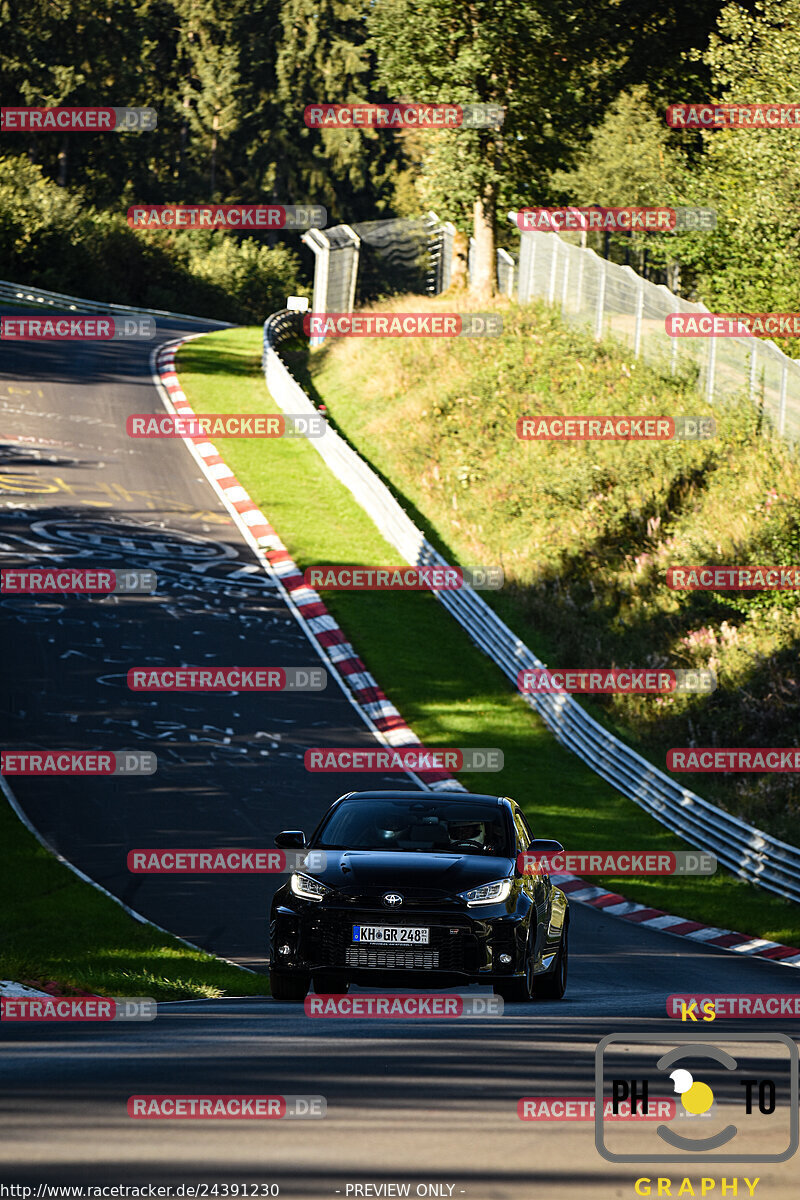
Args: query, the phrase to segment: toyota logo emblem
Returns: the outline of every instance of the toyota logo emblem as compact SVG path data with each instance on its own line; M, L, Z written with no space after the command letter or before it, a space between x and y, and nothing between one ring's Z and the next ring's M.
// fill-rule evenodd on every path
M401 894L394 892L390 892L383 895L383 904L387 907L397 907L403 904L403 897Z

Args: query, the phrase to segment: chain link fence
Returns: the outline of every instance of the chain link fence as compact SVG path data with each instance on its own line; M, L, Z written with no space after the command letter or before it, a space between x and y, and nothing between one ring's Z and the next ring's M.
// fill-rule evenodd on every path
M710 313L706 305L683 300L663 285L646 281L631 268L601 258L593 250L568 243L556 233L536 231L521 231L516 295L520 304L539 297L559 307L566 319L591 329L598 340L609 335L630 348L635 357L673 373L694 372L699 388L710 403L744 392L761 407L778 433L795 442L800 441L800 363L787 357L773 342L755 337L670 337L665 331L665 318L672 313ZM501 291L510 296L507 263L501 267L500 256L507 252L498 250L498 275ZM516 225L515 212L508 215Z
M383 295L409 293L438 295L447 290L451 280L455 228L450 222L441 222L435 213L429 212L424 218L395 218L334 226L324 230L312 229L303 234L302 240L315 253L315 266L312 309L315 314L352 312L356 303L365 304ZM315 346L323 343L324 337L311 337L310 345Z

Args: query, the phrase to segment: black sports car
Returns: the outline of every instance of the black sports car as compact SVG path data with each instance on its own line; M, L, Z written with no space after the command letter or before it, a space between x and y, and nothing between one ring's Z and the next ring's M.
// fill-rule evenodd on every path
M516 867L519 853L563 850L559 842L535 840L520 807L509 797L412 791L375 791L345 794L333 804L308 840L301 830L277 834L276 846L324 852L324 867L319 868L323 855L307 855L308 868L295 872L274 896L270 926L270 984L275 1000L301 1002L312 984L316 992L346 993L349 985L441 988L475 983L488 984L507 1001L562 997L566 987L569 913L567 898L545 875L522 875Z

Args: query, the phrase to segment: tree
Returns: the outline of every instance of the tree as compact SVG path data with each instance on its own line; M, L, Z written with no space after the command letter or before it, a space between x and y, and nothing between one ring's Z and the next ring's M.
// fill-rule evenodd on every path
M688 202L706 204L717 209L717 231L688 238L686 253L697 274L697 290L709 307L724 311L796 311L800 306L798 263L800 259L800 129L717 129L702 133L703 155L687 186ZM752 14L734 3L723 8L718 28L702 58L710 70L714 100L739 104L793 101L797 91L797 70L800 63L800 0L763 0ZM789 339L783 347L788 354L798 354L797 339ZM691 135L678 133L673 136L683 140Z
M503 105L506 117L501 130L433 131L421 167L420 191L425 203L459 224L472 217L475 242L475 291L485 295L493 290L495 274L495 223L498 207L546 204L553 171L570 166L608 104L623 86L639 80L657 65L657 79L693 42L687 29L704 44L706 27L720 7L715 0L676 0L658 18L639 0L606 5L577 0L475 0L466 7L451 0L376 0L368 20L378 58L378 80L393 97L435 102L479 101ZM675 44L668 50L670 34L675 34Z

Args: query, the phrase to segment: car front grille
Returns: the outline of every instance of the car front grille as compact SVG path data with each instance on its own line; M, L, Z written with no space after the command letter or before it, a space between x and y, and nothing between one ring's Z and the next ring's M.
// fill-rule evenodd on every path
M401 923L398 919L386 918L374 913L354 915L327 913L316 919L305 948L307 957L319 966L336 967L348 966L381 969L437 970L459 972L473 970L477 949L474 938L468 929L461 927L457 934L450 934L450 927L426 922L430 929L430 944L423 946L391 946L352 944L352 924Z
M405 950L355 946L349 946L345 953L346 966L364 968L430 970L439 968L439 950L410 949Z

